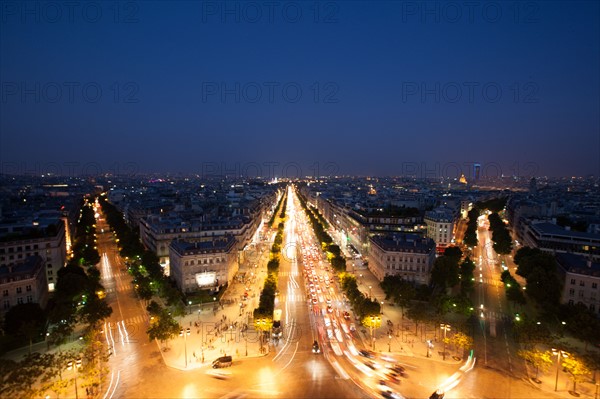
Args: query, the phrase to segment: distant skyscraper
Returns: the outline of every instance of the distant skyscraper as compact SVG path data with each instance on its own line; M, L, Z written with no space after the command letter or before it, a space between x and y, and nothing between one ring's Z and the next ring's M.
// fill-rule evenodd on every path
M529 193L533 195L535 195L537 192L537 182L535 178L536 177L532 177L529 183Z
M478 181L480 178L481 168L481 164L477 163L474 163L473 166L473 174L472 176L475 181Z

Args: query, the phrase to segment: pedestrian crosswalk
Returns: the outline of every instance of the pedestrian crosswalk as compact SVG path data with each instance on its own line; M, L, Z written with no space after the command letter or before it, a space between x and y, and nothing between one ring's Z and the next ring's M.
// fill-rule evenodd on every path
M145 316L143 315L136 315L138 316L134 316L121 320L127 325L142 324L147 322L147 320Z
M118 292L124 292L128 291L132 289L132 285L127 283L121 282L117 282L115 286L116 287L109 287L111 286L105 288L105 292L108 294Z
M494 286L504 286L504 284L502 281L495 279L490 279L484 278L483 281L486 284Z
M506 318L506 315L502 312L489 311L485 311L484 314L486 319L502 320Z
M308 300L305 294L292 294L290 293L284 297L283 300L287 302L304 302Z

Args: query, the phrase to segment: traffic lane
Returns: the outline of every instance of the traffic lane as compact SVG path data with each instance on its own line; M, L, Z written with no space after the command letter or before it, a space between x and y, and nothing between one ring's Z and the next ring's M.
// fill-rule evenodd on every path
M510 398L517 399L536 398L540 397L540 390L522 379L515 376L520 374L510 374L490 368L486 368L478 364L472 371L466 375L458 386L446 394L444 398L453 399L459 399L466 398L470 399L489 398Z

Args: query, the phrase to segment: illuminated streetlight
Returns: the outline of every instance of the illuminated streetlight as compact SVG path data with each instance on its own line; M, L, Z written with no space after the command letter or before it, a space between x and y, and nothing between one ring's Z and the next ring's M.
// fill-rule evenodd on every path
M379 326L381 322L381 318L377 316L370 316L370 318L368 318L371 335L372 345L372 350L375 350L375 341L374 332L373 330Z
M76 395L76 399L78 399L77 377L78 370L82 365L82 361L81 359L77 359L73 365L73 361L69 361L67 364L67 369L70 370L74 368L75 370L75 375L74 380Z
M184 330L182 327L180 330L180 336L183 336L184 338L184 346L185 364L186 369L187 367L187 336L189 336L191 332L189 327L185 331Z
M451 326L447 324L441 324L440 327L444 332L444 336L443 341L444 345L443 350L443 360L445 360L446 348L446 333L451 330Z
M555 384L555 392L557 391L558 377L560 365L560 360L562 357L567 358L569 357L569 354L565 351L552 348L552 354L557 357L557 366Z

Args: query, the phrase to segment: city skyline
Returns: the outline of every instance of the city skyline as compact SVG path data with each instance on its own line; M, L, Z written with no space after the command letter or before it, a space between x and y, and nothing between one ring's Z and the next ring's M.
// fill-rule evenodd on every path
M204 2L154 3L138 2L78 4L9 1L3 4L0 29L0 173L80 175L161 173L209 176L230 173L267 178L348 175L405 176L458 179L462 173L469 179L473 163L481 164L481 177L600 176L599 5L593 2L462 3L412 2L384 3L304 2Z

